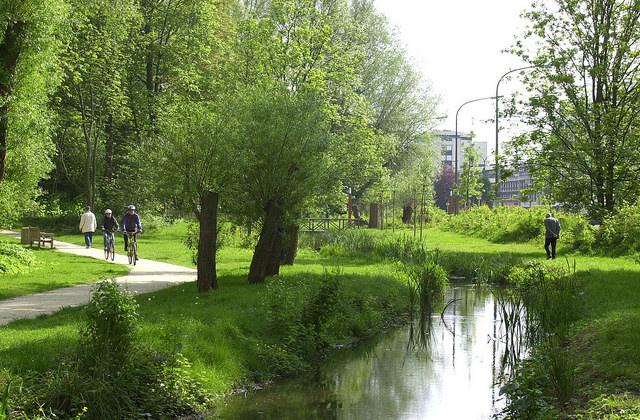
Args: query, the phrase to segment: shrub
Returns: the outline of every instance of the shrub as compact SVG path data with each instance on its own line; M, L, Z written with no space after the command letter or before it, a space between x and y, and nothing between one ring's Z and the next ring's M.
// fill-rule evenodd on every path
M404 303L403 289L391 288L385 297L362 296L357 289L346 288L345 283L349 278L337 270L324 273L321 277L280 277L269 279L261 303L262 311L265 315L269 336L273 338L269 343L259 344L257 348L258 355L264 365L269 366L269 371L278 376L285 376L299 373L318 363L332 345L347 343L357 339L370 336L397 323L404 311L400 302ZM260 377L261 381L270 378Z
M543 219L549 210L541 207L532 208L510 207L502 207L491 209L486 206L477 206L462 212L456 216L449 217L442 226L446 229L462 234L484 238L496 243L525 242L536 240L542 241L544 237L544 230ZM590 252L595 240L594 230L583 216L569 213L560 213L556 215L560 222L562 227L561 235L563 243L568 244L571 248L586 252Z
M94 288L90 302L86 309L88 323L81 332L82 344L86 349L86 356L95 355L98 359L89 362L112 369L126 363L126 357L132 354L137 335L137 329L139 321L138 305L133 296L120 288L115 281L104 281L98 283Z
M19 245L7 242L0 241L0 273L5 274L16 274L24 272L35 263L35 258L32 251Z
M610 253L619 254L632 254L640 251L640 200L636 204L618 208L617 213L606 216L598 233L596 242L599 248Z
M260 354L262 358L268 358L267 362L278 367L275 373L281 375L293 374L305 369L312 363L324 355L330 341L329 337L330 332L326 330L330 320L334 315L338 301L343 298L341 294L341 284L339 276L325 273L320 282L313 282L303 278L289 279L276 278L268 283L266 297L263 303L271 334L279 340L263 349L267 351Z
M84 417L92 419L149 417L154 418L174 418L184 415L195 414L209 404L209 398L202 390L202 386L189 376L189 362L178 354L161 353L143 349L139 346L137 304L131 295L120 289L113 280L97 283L87 310L87 322L80 332L81 339L79 346L66 355L57 366L43 373L36 372L24 375L20 391L11 397L13 406L19 412L42 415L46 418L59 418Z

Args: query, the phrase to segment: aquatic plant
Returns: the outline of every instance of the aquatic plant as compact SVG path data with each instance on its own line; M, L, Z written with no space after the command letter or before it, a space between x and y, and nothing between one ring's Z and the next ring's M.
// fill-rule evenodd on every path
M432 261L428 261L423 264L413 264L405 266L405 270L409 292L409 305L411 317L409 347L423 349L428 347L430 339L430 334L432 322L432 315L438 303L442 302L443 294L447 279L447 275L444 269L438 264Z

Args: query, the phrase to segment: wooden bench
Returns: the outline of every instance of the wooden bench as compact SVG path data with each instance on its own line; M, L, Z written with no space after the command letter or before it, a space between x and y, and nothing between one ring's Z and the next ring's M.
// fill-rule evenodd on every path
M39 248L48 244L53 248L54 242L54 235L50 233L41 232L39 228L35 227L25 227L21 229L21 243L26 245L27 244L32 248L34 243L37 243Z

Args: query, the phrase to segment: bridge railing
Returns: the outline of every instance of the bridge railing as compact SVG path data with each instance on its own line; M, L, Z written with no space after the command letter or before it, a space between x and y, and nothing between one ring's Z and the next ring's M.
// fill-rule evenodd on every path
M300 231L311 232L319 232L331 230L343 230L351 228L359 228L362 224L357 219L339 218L306 218L301 221L300 226Z

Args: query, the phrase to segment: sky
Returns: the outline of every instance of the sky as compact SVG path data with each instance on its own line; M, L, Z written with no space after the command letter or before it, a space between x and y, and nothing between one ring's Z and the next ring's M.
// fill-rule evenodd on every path
M516 35L521 33L524 25L520 15L530 4L532 0L375 0L376 8L385 15L392 26L396 28L400 39L418 69L431 85L433 92L441 98L438 116L448 116L436 123L438 129L455 130L455 113L459 106L468 100L495 95L496 84L501 75L507 71L523 65L519 59L501 51L513 44ZM495 118L495 102L488 100L465 106L460 112L458 122L459 131L473 131L477 136L475 140L488 142L489 154L495 149L495 124L486 120ZM499 94L507 94L521 88L516 79L501 82ZM505 130L500 133L500 144L509 139L509 131Z

